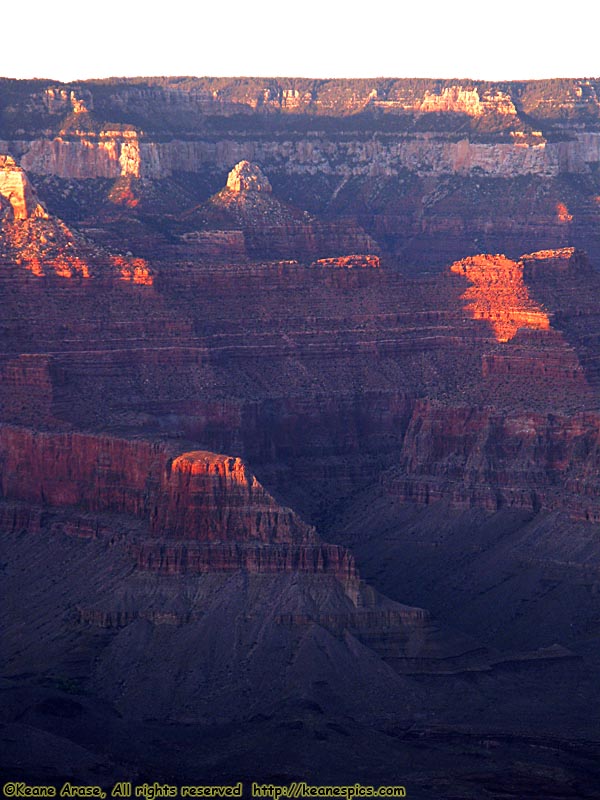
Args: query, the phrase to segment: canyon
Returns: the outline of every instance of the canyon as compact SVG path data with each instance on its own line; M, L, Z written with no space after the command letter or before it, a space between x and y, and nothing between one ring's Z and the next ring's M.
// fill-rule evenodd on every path
M417 797L595 797L599 741L597 724L600 600L600 461L599 86L593 81L506 84L400 81L315 82L256 79L142 79L67 84L1 81L0 147L0 514L2 537L2 775L46 782L133 780L252 780L406 784Z

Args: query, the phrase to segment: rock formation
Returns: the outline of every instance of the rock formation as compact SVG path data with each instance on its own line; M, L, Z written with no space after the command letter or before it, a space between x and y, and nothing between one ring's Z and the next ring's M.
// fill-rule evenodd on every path
M314 529L303 522L291 509L281 507L265 490L240 459L207 452L190 452L169 459L168 449L148 442L132 441L78 434L39 434L20 428L3 428L0 432L0 497L55 507L77 507L92 512L123 514L144 520L148 527L146 539L132 544L140 568L165 574L248 571L280 574L295 571L333 574L344 582L357 583L358 577L351 556L340 548L321 544Z
M451 272L465 276L473 286L466 291L462 298L469 303L465 306L475 319L483 319L489 322L498 341L504 342L513 339L519 329L523 328L546 330L550 329L550 321L547 314L531 300L526 286L523 280L523 265L512 261L503 256L473 256L451 265Z
M124 176L140 177L140 159L139 136L137 131L102 130L97 133L85 131L76 131L60 135L51 140L41 139L32 143L23 154L20 160L21 165L29 172L44 175L56 175L60 177L79 180L93 178L118 178ZM22 146L16 145L15 150L21 150Z
M363 255L354 254L335 258L320 258L312 265L318 267L330 267L347 269L358 268L380 268L380 260L379 256L367 254Z
M252 164L245 160L238 163L230 172L228 176L226 188L235 194L241 194L244 196L246 192L253 192L272 193L272 188L270 182L258 166Z
M180 455L171 464L166 497L153 520L153 528L158 531L168 531L169 536L184 539L190 538L205 541L254 541L264 543L288 542L307 543L314 540L314 536L291 510L278 507L241 460L199 451ZM227 504L222 503L219 491L227 493Z
M75 278L87 279L93 276L112 277L138 284L151 285L153 280L147 264L143 259L134 259L128 256L110 255L93 246L79 235L72 232L63 221L48 214L38 200L25 172L10 156L0 156L0 211L4 200L9 201L5 212L0 219L0 258L5 264L12 263L23 267L37 277L55 276L68 279Z
M206 229L223 228L238 229L243 232L246 252L253 258L285 258L312 259L319 255L341 255L348 252L368 252L379 249L377 245L358 225L322 221L280 200L273 194L271 184L259 166L243 159L230 171L225 188L210 198L208 202L184 216L185 224L193 223ZM187 240L200 234L187 232L182 235Z
M382 479L390 492L402 500L428 505L445 499L456 508L482 508L491 512L503 508L522 509L534 512L560 510L577 519L600 522L600 509L597 502L599 488L596 484L598 458L597 445L598 419L596 415L584 415L562 418L557 416L501 414L491 409L455 408L419 403L407 430L399 463ZM575 455L581 448L587 452L584 460Z
M25 220L31 218L47 219L48 215L38 200L23 169L18 166L12 157L5 155L0 155L0 197L9 204L7 211L12 212L11 216L12 220Z

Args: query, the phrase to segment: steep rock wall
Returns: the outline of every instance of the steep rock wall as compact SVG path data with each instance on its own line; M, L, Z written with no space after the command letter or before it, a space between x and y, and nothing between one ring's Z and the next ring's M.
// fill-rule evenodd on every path
M498 412L492 408L449 407L427 401L418 401L404 440L399 463L382 478L386 490L397 499L427 505L445 498L456 508L483 508L491 512L503 508L522 509L532 512L543 510L562 510L575 519L598 522L600 518L600 485L598 478L600 463L600 417L596 415L576 415L571 417L538 414L518 415Z
M600 161L600 132L575 133L572 140L563 142L526 142L517 137L512 142L488 144L464 139L449 141L436 134L381 134L374 140L326 138L318 133L299 140L295 136L286 141L244 137L239 139L227 134L217 140L206 137L190 141L174 139L168 142L153 142L147 137L106 131L98 136L85 135L71 140L60 137L50 139L14 140L0 144L19 157L20 164L31 173L76 179L99 178L115 178L126 175L156 179L168 177L177 172L198 172L208 167L224 170L242 160L258 162L268 171L284 170L290 174L375 177L400 175L407 169L419 175L443 176L476 173L505 178L531 174L549 177L565 173L589 173L592 166Z

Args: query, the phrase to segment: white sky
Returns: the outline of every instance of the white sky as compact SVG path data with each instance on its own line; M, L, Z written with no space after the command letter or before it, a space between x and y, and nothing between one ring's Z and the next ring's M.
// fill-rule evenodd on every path
M169 0L155 4L153 0L30 0L4 13L0 62L0 76L18 78L41 77L67 81L94 77L171 75L329 77L447 77L507 80L548 77L600 77L600 50L598 43L600 9L593 0L571 0L560 3L536 0L458 0L444 3L437 0L346 0L301 0L297 2L265 0Z

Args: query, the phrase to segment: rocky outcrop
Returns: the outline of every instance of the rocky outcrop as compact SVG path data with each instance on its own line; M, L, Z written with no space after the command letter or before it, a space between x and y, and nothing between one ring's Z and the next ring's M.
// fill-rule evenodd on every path
M18 221L33 218L47 219L48 215L36 196L23 169L18 166L12 157L5 155L0 155L0 197L8 202L12 220ZM0 212L3 206L0 199Z
M497 114L511 117L517 115L517 110L510 95L500 89L489 89L481 93L477 88L468 88L457 85L442 88L441 92L433 92L426 90L421 104L404 107L423 112L440 112L463 113L473 117L480 117L486 114Z
M231 218L249 232L259 233L261 227L273 227L277 225L292 225L302 218L302 212L283 203L273 196L270 183L258 165L243 159L229 173L226 186L209 201L205 210L207 215L222 215L224 219Z
M109 259L110 264L115 270L119 276L120 280L138 285L152 286L154 279L147 262L143 259L130 256L112 255Z
M152 517L152 529L159 534L164 531L170 537L181 539L192 539L205 542L220 541L275 543L307 543L315 541L315 532L298 518L291 509L281 508L263 488L241 459L200 451L182 454L172 461L157 511Z
M230 172L227 180L226 189L234 193L251 192L255 192L272 193L272 188L270 182L258 166L247 161L243 160L236 165Z
M317 259L312 266L319 267L348 269L357 268L373 268L378 269L380 266L380 258L375 255L367 254L363 255L353 254L354 255L342 256L335 258L331 258Z
M60 86L52 86L44 90L39 98L32 98L30 105L31 108L37 110L45 107L50 114L57 115L62 115L72 112L76 114L87 113L93 110L93 96L91 91L79 87L71 89ZM35 101L39 99L40 103Z
M500 413L492 408L450 407L428 401L418 401L404 439L399 463L382 478L386 491L398 500L426 505L445 499L455 508L481 508L494 513L501 508L533 512L561 510L574 519L596 522L600 521L600 487L598 480L600 418L596 415L579 415L572 417L553 415Z
M31 274L39 278L50 274L62 278L70 279L75 277L87 279L91 276L89 250L77 247L73 234L62 221L49 218L46 214L45 218L33 217L12 222L4 221L1 226L0 235L0 259L4 262L13 263L28 270Z
M453 273L465 276L473 286L464 293L463 298L466 302L465 308L469 311L474 319L482 319L489 322L498 341L505 342L513 338L520 328L547 330L551 327L548 315L530 297L523 279L523 264L515 262L503 256L480 255L456 262L450 268Z

